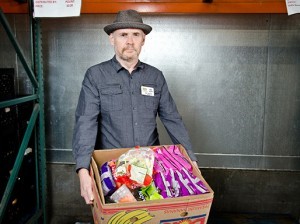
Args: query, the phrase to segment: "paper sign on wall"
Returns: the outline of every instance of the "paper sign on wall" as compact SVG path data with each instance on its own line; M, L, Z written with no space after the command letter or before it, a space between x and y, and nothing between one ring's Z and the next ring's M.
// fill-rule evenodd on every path
M79 16L80 14L81 4L81 0L34 0L34 17L68 17Z
M300 13L300 0L286 0L286 4L288 13L288 15L297 14L295 13Z

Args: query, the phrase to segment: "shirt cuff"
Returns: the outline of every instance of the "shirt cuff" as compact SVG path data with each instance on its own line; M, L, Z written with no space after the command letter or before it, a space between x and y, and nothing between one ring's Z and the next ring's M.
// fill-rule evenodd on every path
M84 168L88 170L90 169L90 165L91 159L90 157L80 157L76 159L76 170L77 174L78 172L81 168Z

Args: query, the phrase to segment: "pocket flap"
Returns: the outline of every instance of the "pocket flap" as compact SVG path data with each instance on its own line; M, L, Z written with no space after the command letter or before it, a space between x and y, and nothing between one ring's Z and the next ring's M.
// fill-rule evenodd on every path
M105 87L100 90L101 94L106 95L113 95L122 94L123 92L121 85L117 84L118 85L110 85L106 87Z

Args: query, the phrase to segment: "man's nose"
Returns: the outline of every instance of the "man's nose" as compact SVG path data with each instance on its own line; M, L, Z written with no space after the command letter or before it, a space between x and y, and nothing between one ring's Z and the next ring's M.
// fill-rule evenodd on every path
M133 42L133 37L130 35L128 35L127 39L127 43L130 44L134 43Z

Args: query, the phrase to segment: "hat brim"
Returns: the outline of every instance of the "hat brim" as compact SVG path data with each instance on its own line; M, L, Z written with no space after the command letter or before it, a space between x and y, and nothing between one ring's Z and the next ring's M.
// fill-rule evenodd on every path
M146 24L141 23L137 23L131 22L132 23L126 22L117 22L112 24L111 24L104 27L104 31L109 35L116 30L121 29L126 29L130 28L135 29L139 29L143 30L143 31L146 35L150 33L152 29L152 27Z

